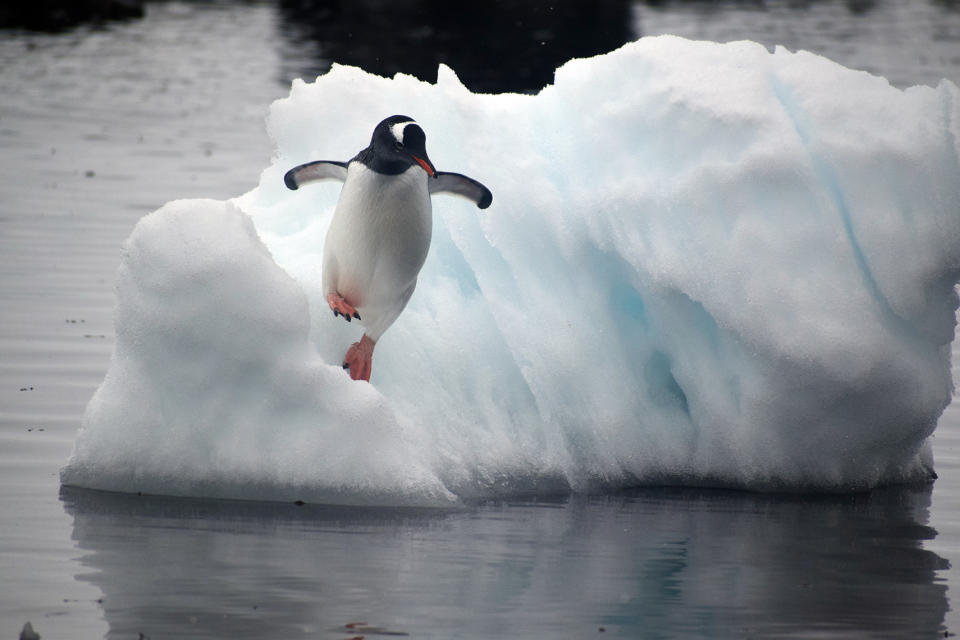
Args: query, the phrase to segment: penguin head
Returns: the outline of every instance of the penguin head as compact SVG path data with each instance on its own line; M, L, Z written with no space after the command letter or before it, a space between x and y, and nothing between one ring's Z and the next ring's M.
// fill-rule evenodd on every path
M381 121L374 130L369 147L359 156L362 162L377 172L392 175L403 173L412 166L419 165L431 177L436 177L436 171L427 154L425 146L426 138L424 131L411 117L400 115L395 115Z

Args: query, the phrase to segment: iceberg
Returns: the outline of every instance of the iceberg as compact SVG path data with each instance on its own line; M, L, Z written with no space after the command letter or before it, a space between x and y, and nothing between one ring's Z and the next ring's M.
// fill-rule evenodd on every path
M64 484L104 490L231 498L374 504L447 504L513 494L606 491L639 484L711 485L766 491L849 491L934 478L930 436L952 393L950 362L960 269L960 94L951 82L899 90L880 77L842 67L817 55L745 42L722 44L664 36L642 39L603 56L570 61L538 95L472 94L443 66L434 85L401 74L389 79L340 65L311 83L295 80L289 96L272 104L266 124L277 150L255 189L230 201L180 200L140 220L123 247L116 288L116 346L105 378L88 405L72 455L60 475ZM379 342L372 382L352 382L339 361L361 330L333 317L321 295L320 252L341 185L327 182L289 191L283 183L286 170L313 159L348 159L367 143L372 126L392 113L406 113L422 124L435 167L472 176L492 189L494 204L483 212L462 199L436 195L431 250L409 306Z

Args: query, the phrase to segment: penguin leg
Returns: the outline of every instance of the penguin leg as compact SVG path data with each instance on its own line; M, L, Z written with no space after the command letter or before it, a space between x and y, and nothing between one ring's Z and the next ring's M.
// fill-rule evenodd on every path
M369 381L372 370L372 354L376 343L365 333L359 342L353 343L348 350L344 358L343 368L348 370L350 377L354 380L360 380Z
M329 305L333 311L335 317L341 314L349 323L352 318L361 319L355 307L351 305L341 296L337 293L331 293L327 295L327 300Z

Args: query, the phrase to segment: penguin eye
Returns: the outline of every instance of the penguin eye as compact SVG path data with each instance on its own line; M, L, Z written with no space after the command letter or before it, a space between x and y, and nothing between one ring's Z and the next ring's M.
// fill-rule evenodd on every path
M404 147L403 143L400 141L396 141L394 144L395 149L399 151L403 149Z

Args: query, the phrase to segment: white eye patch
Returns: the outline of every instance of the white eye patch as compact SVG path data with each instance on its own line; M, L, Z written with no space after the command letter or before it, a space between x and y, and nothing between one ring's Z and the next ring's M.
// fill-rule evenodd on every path
M403 143L404 131L407 126L411 124L416 124L411 120L395 124L390 127L391 132L398 143Z

